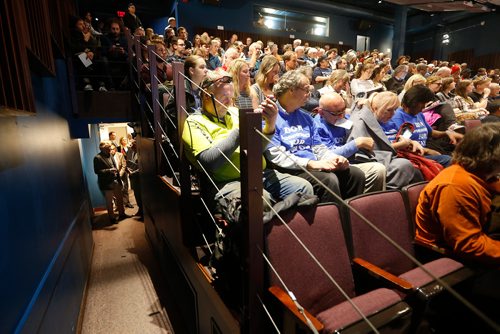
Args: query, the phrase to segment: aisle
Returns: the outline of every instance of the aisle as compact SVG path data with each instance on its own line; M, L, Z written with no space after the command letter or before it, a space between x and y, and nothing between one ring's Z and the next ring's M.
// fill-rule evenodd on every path
M124 334L133 333L169 334L174 332L172 324L158 295L162 295L162 301L165 297L165 291L160 291L161 274L158 264L153 256L150 246L145 237L144 224L136 218L128 218L114 225L109 225L105 213L96 217L93 225L94 251L91 272L88 285L81 330L81 334L116 333ZM127 210L127 215L136 212L137 208ZM155 289L154 280L156 284L158 293Z

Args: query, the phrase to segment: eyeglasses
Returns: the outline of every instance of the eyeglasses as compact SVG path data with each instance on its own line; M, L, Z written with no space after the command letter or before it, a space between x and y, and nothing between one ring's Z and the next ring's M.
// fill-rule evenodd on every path
M202 88L205 89L217 83L231 83L232 81L232 77L228 76L224 76L220 78L213 81L208 81L208 80L203 83Z
M345 111L345 108L340 111L334 112L335 111L331 111L321 108L318 109L322 111L322 112L330 114L331 116L335 116L336 117L344 115Z

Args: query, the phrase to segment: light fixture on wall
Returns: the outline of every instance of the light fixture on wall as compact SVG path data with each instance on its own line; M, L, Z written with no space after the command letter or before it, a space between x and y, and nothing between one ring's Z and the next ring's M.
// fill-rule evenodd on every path
M442 39L442 44L447 45L450 43L450 35L448 34L443 34Z

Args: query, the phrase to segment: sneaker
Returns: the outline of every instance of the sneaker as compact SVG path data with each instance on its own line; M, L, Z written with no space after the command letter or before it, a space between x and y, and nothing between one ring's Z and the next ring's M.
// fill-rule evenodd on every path
M105 86L100 86L99 89L100 92L107 92L108 91Z
M93 91L93 88L91 84L86 84L84 87L84 91Z

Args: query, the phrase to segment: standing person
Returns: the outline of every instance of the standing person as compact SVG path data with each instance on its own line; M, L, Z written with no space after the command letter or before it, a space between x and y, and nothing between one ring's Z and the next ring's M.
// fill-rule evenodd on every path
M127 157L127 168L129 176L130 181L130 185L134 193L138 209L134 216L138 216L142 220L144 215L143 212L143 208L141 190L140 174L139 163L139 156L137 150L137 144L135 140L132 139L129 153Z
M315 137L315 126L313 118L301 108L309 98L312 87L307 77L298 70L287 71L273 88L273 93L277 100L278 110L278 117L276 121L276 127L272 142L268 147L265 153L267 159L283 172L298 176L312 183L315 193L319 197L321 202L340 202L338 196L345 199L363 193L365 180L364 174L360 169L350 166L348 160L343 157L330 153L325 145ZM318 178L328 189L318 182Z
M116 132L114 131L110 131L108 134L109 142L116 147L119 147L117 140Z
M136 8L134 4L133 3L129 3L127 8L127 12L123 18L124 26L127 27L133 34L138 27L143 26L141 21L137 15L136 14Z
M124 210L122 190L122 182L119 176L118 168L114 159L111 153L112 144L108 141L101 141L99 145L100 152L94 158L93 162L95 175L96 173L98 177L98 185L105 198L108 215L111 224L118 222L114 215L113 208L113 197L115 197L119 215L118 220L121 220L127 218Z
M118 171L118 175L120 179L121 183L121 193L122 201L124 206L129 208L133 208L133 206L130 202L128 188L129 188L128 175L126 165L126 159L124 154L117 152L117 148L115 145L111 145L111 149L110 151L112 158L113 158ZM114 197L115 202L118 200Z

